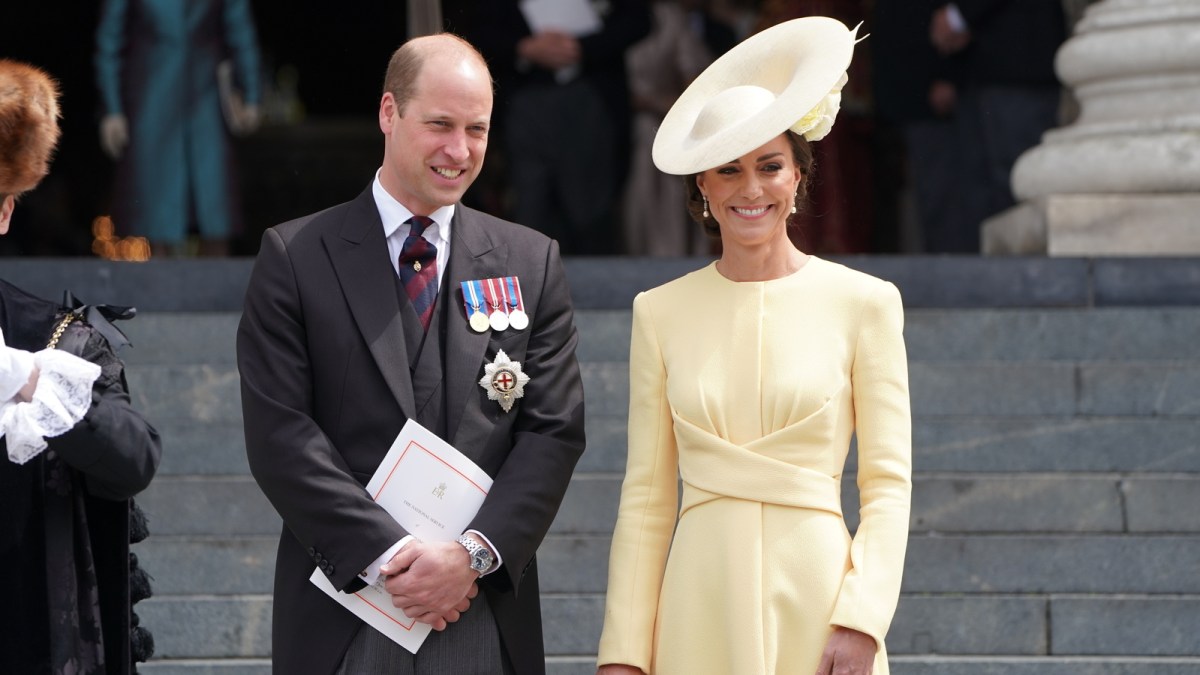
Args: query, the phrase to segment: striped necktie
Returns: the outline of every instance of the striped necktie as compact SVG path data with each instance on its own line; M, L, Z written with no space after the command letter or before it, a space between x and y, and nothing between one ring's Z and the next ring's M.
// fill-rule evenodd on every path
M427 330L438 291L437 248L422 236L425 229L435 222L426 216L414 216L406 221L411 227L410 233L403 243L398 266L400 277L411 302L421 321L423 328Z

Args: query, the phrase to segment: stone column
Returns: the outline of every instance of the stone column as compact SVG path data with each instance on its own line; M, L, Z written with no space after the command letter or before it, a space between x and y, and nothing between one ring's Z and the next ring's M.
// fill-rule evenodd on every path
M408 36L410 38L434 34L443 31L443 22L440 0L409 0L407 8Z
M1079 101L1080 115L1074 123L1045 133L1041 144L1021 155L1011 176L1014 194L1021 203L983 223L984 254L1046 254L1055 256L1160 255L1200 255L1200 3L1195 0L1105 0L1089 7L1074 34L1057 53L1055 70Z

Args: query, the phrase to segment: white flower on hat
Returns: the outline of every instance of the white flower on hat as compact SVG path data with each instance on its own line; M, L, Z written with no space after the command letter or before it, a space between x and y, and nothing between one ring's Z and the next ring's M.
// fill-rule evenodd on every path
M835 87L817 105L789 129L811 142L819 141L826 137L833 127L837 114L840 110L841 92L848 80L847 76L844 72Z

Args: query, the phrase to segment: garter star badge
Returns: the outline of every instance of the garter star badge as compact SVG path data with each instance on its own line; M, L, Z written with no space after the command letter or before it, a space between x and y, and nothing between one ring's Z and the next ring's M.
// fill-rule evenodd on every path
M515 400L523 397L525 384L529 382L530 377L523 372L520 362L512 361L503 350L499 350L493 362L485 365L485 374L479 381L479 385L486 390L489 399L498 402L505 412L509 412Z

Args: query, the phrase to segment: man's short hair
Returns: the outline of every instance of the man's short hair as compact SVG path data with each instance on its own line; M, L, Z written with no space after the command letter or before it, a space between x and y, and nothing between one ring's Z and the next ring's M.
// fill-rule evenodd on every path
M438 47L431 46L425 38L430 37L443 37L450 38L457 42L461 48L478 59L481 64L487 69L486 61L480 52L465 39L452 33L440 33L433 36L425 36L407 41L396 50L390 58L383 86L383 93L391 93L395 100L398 112L402 116L407 103L415 94L416 82L426 58Z

